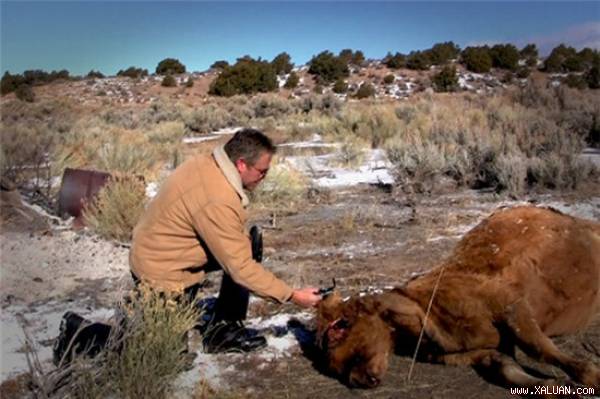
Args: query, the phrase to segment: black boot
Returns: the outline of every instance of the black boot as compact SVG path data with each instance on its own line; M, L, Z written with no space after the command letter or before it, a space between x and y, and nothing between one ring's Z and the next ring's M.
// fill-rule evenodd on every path
M227 321L223 320L212 324L204 334L203 340L204 352L209 353L242 352L248 352L260 349L267 345L266 338L260 335L255 331L250 329L245 328L241 321Z
M56 366L69 363L77 354L84 354L91 357L95 356L106 347L112 328L110 325L99 323L93 323L72 312L68 311L63 316L61 321L59 335L56 339L53 348L53 361Z

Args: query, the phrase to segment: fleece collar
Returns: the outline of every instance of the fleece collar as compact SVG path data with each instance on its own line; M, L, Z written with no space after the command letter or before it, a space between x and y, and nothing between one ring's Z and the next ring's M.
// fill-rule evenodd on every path
M219 167L230 184L235 190L241 198L243 208L249 206L249 200L243 189L242 181L238 171L233 163L232 163L224 149L224 145L220 145L214 149L213 156Z

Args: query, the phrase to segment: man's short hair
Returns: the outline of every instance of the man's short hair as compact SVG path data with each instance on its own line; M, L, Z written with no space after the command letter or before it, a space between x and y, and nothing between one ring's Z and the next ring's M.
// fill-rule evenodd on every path
M270 138L260 131L255 129L246 128L236 132L234 136L225 144L224 149L230 160L234 163L239 159L244 159L248 164L253 165L257 162L262 153L266 151L271 154L276 153L276 148Z

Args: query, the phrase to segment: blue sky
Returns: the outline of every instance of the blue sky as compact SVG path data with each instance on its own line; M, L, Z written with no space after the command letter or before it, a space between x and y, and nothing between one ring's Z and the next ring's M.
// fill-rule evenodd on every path
M100 2L86 1L52 2L10 1L0 0L0 72L22 73L26 69L60 70L67 69L73 74L85 74L92 69L111 75L130 66L146 68L152 73L160 60L169 57L178 59L192 71L206 70L215 60L226 60L232 63L244 54L269 60L285 50L296 64L303 64L325 49L336 53L345 48L362 51L367 58L383 58L387 52L404 52L429 48L436 43L452 40L462 48L470 45L512 43L520 48L527 43L536 43L543 53L562 42L580 49L586 46L600 49L600 2L505 1L501 2L407 2L399 1L377 2L323 2L319 1L239 2L126 2L114 1Z

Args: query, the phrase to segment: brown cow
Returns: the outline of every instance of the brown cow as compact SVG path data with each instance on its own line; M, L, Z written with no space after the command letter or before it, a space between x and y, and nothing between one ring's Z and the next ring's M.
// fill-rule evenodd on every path
M587 386L600 388L600 369L590 362L570 356L560 351L549 337L578 332L585 328L597 311L600 303L600 224L561 214L555 210L524 206L497 211L465 235L448 259L428 273L410 281L406 285L381 294L352 298L344 302L337 292L324 299L318 307L317 339L326 357L330 370L354 386L373 387L379 384L388 367L388 355L401 346L410 345L413 352L419 335L423 332L419 353L420 357L430 361L456 365L470 365L495 375L503 385L528 387L560 383L552 379L545 380L528 375L514 360L515 345L535 359L560 367L574 380Z

